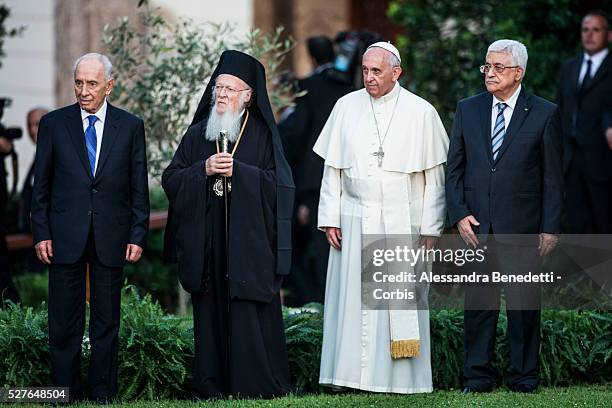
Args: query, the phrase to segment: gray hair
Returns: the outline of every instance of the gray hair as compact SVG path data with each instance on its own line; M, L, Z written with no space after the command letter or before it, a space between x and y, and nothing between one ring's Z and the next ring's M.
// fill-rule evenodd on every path
M73 65L73 78L76 74L76 71L79 64L84 61L93 59L99 61L103 65L106 82L112 79L113 72L113 68L112 64L107 56L103 54L97 53L87 53L76 60Z
M383 61L388 64L393 68L402 66L401 65L400 60L398 59L396 55L389 51L381 47L370 47L372 48L367 49L363 55L365 56L369 51L376 49L381 49L386 52L384 52Z
M385 61L393 68L398 67L401 65L399 60L396 55L390 52L387 52L385 57Z
M487 51L487 55L492 52L502 52L507 53L511 56L512 64L520 67L523 69L523 73L521 79L525 76L526 68L528 59L528 55L526 46L519 41L506 39L502 39L494 42L489 46Z

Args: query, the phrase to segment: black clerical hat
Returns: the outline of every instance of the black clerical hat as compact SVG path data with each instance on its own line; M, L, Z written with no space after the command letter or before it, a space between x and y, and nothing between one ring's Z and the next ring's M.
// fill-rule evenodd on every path
M262 64L256 59L249 55L239 51L233 50L227 50L222 53L218 64L209 81L192 120L191 125L193 125L208 117L210 112L213 89L214 84L217 77L222 74L227 74L235 76L242 80L253 89L255 98L251 105L251 109L256 108L257 112L265 121L268 127L276 127L271 107L269 101L266 86L265 70ZM268 123L268 119L271 119L272 125Z
M233 75L241 79L253 89L257 88L258 77L261 75L265 82L265 70L262 64L254 58L242 52L229 50L223 53L220 59L217 70L217 75L226 74Z

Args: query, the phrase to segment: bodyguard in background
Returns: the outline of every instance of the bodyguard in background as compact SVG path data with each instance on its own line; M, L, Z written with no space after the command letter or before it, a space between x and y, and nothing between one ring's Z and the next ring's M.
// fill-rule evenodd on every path
M6 301L10 301L14 303L19 303L20 298L12 280L11 272L11 268L9 260L9 253L6 241L5 213L7 208L9 198L7 182L7 172L6 174L4 159L13 153L13 144L10 139L0 136L0 308L4 307Z
M511 274L535 271L541 268L541 257L547 255L555 246L560 228L562 197L562 153L559 111L555 105L526 91L520 86L525 74L528 56L524 45L514 40L499 40L489 45L485 65L481 66L487 92L462 100L458 103L451 136L446 172L446 193L451 224L457 226L464 241L474 247L481 245L476 235L488 236L485 272L500 271ZM540 308L540 288L523 285L487 286L481 285L465 287L464 338L464 393L491 391L496 383L492 362L500 303L500 292L503 287L506 297L510 367L505 383L514 391L529 393L535 391L539 382ZM505 234L523 234L517 243Z
M108 401L117 395L117 360L122 270L125 262L136 262L140 259L148 231L149 207L144 125L141 119L108 103L106 99L113 89L112 66L108 58L102 54L90 53L79 58L74 65L74 87L77 103L54 111L44 116L40 122L35 167L32 209L32 230L38 258L50 265L48 310L49 318L49 338L54 386L69 387L71 400L82 397L80 370L81 344L85 325L86 265L90 265L90 313L89 334L91 349L89 376L92 397L99 401Z
M566 209L571 233L612 233L612 152L612 134L606 135L606 98L612 94L612 58L607 46L612 39L609 19L603 11L593 11L586 14L582 21L581 32L581 40L583 52L565 62L560 69L557 100L561 113L564 138L564 170L566 181Z
M291 291L291 299L297 307L309 302L323 302L324 298L329 245L324 235L317 230L317 215L324 161L312 149L337 100L351 91L351 85L338 77L338 73L333 66L335 55L332 41L328 37L321 35L308 38L307 45L314 69L309 76L299 81L299 91L306 91L305 95L297 98L294 112L278 125L287 159L292 169L296 187L295 213L293 229L294 245L292 268L287 284Z

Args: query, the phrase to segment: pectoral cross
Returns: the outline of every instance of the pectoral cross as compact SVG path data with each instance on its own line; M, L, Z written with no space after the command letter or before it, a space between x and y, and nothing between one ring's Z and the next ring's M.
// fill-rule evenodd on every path
M373 152L372 154L373 156L377 156L378 162L378 167L382 167L382 161L384 157L385 153L384 153L382 145L379 145L379 148L377 152Z

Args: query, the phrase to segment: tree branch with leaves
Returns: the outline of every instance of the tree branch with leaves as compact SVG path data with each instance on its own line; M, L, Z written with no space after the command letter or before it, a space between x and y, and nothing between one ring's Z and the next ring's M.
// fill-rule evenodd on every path
M6 26L6 21L10 15L10 9L5 5L0 5L0 67L2 67L2 60L5 56L4 46L4 42L6 38L14 37L20 35L25 29L25 27L20 27L8 29Z
M189 124L198 102L222 52L227 49L236 49L247 53L260 60L265 66L272 108L278 111L291 104L296 96L291 83L277 81L282 61L293 46L293 40L281 40L283 32L282 27L267 36L257 29L243 36L236 36L234 25L209 23L197 24L190 20L184 20L173 26L160 15L145 6L139 16L143 29L137 29L125 16L113 27L105 27L103 41L108 50L115 69L116 85L111 96L116 103L144 119L148 143L149 170L152 176L159 177L171 158Z

